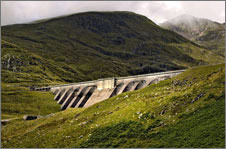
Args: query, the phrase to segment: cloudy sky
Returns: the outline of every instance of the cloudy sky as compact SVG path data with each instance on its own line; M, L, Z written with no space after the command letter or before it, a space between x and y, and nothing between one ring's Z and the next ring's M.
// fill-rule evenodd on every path
M61 1L1 1L1 25L30 22L35 20L53 17L73 13L91 11L132 11L146 16L158 24L163 22L174 17L184 14L188 14L192 15L196 17L205 18L222 23L225 22L225 1L97 1L99 2L92 1Z

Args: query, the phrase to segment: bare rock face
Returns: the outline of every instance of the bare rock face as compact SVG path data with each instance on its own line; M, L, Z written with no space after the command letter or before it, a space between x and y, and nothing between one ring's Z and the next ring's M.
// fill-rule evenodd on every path
M25 115L24 117L23 115L23 120L33 120L39 118L39 116L35 116Z

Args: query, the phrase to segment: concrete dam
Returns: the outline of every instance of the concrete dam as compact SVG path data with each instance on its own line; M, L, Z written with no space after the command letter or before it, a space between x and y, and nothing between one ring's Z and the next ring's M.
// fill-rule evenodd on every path
M39 91L51 91L55 94L54 101L55 99L58 104L61 104L61 110L64 110L68 108L73 108L88 107L94 104L102 101L125 92L137 90L145 87L154 83L157 83L162 80L166 80L167 79L175 76L185 71L186 70L179 70L175 71L171 71L156 73L152 73L148 74L131 76L123 77L108 78L100 79L92 81L82 82L70 84L60 85L47 87L37 88L34 90Z

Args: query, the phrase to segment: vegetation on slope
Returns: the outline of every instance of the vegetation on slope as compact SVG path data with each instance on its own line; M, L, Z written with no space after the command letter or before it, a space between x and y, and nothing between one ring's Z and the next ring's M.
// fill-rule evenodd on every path
M20 118L24 115L44 115L60 111L60 106L55 103L52 93L39 92L35 92L29 91L28 87L35 86L45 86L55 84L66 83L62 78L66 76L67 72L62 70L58 65L53 62L42 57L18 46L3 40L1 45L2 49L1 58L1 83L1 119Z
M193 66L214 63L224 62L224 58L217 56L211 52L198 46L174 32L164 29L158 26L146 17L130 12L88 12L44 20L29 24L22 24L2 26L2 55L3 75L2 81L8 83L25 82L23 83L33 82L34 85L38 85L38 82L46 82L49 84L58 84L61 82L77 82L97 79L106 77L123 76L161 71L181 69Z
M215 52L219 55L220 55L224 56L225 54L225 25L221 24L220 26L219 24L219 27L214 29L210 29L204 32L202 36L198 37L195 42L201 45L206 47L211 50L215 50Z
M37 120L29 121L16 120L2 128L2 147L46 147L50 148L67 147L198 147L207 147L218 148L225 147L225 64L208 66L190 69L183 73L171 79L163 81L157 84L153 84L143 89L131 92L124 93L101 102L87 108L71 109L56 113L54 116L47 118L41 118Z
M2 55L1 59L2 67L1 72L2 76L1 81L5 83L10 83L22 85L27 86L32 84L33 85L40 85L38 84L44 85L57 83L64 82L63 78L68 72L64 71L56 64L52 61L46 59L20 47L14 44L2 40L2 45L1 43L2 51Z
M19 118L20 119L25 115L39 115L41 116L57 112L61 111L60 110L60 106L53 100L54 96L52 93L48 92L39 92L29 91L28 88L23 87L16 85L2 83L1 86L2 91L1 96L1 119Z
M198 18L188 15L182 15L167 21L161 24L161 26L165 28L175 32L198 44L203 46L211 50L217 54L223 56L225 55L225 24L221 24L207 19Z

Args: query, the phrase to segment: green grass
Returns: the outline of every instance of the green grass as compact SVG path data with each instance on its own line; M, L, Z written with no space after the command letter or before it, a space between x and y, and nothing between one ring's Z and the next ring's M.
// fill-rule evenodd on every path
M46 114L54 113L60 111L60 106L53 101L54 96L52 93L48 92L38 92L30 91L26 88L22 87L13 87L16 85L11 86L3 83L1 86L2 90L1 97L1 119L16 118L20 118L24 116L25 115L48 115Z
M131 147L140 148L138 147L146 148L150 147L157 148L167 148L171 147L178 148L183 148L190 147L199 148L224 147L225 143L224 141L225 135L221 132L225 132L224 117L222 111L224 111L224 100L225 96L217 97L219 101L213 104L209 104L195 111L188 114L185 114L180 118L178 123L166 126L158 131L153 131L157 127L161 127L161 121L157 119L150 125L145 125L140 122L134 121L124 121L108 126L101 128L95 129L92 134L88 141L84 141L81 145L81 147L99 147L103 148L114 147Z
M52 61L44 58L27 50L20 47L16 45L3 40L2 41L2 62L1 60L2 66L1 72L2 76L1 81L5 83L13 84L17 84L21 86L44 86L56 84L66 83L62 77L62 75L67 76L68 73ZM64 66L66 70L68 67Z
M208 66L191 69L171 79L163 81L140 90L124 93L101 102L87 108L75 109L69 109L61 112L57 112L54 116L47 118L43 118L32 121L23 121L20 119L15 120L4 127L1 132L2 147L40 147L57 148L68 147L72 148L77 147L158 147L195 147L199 148L204 147L221 148L225 147L225 64Z

